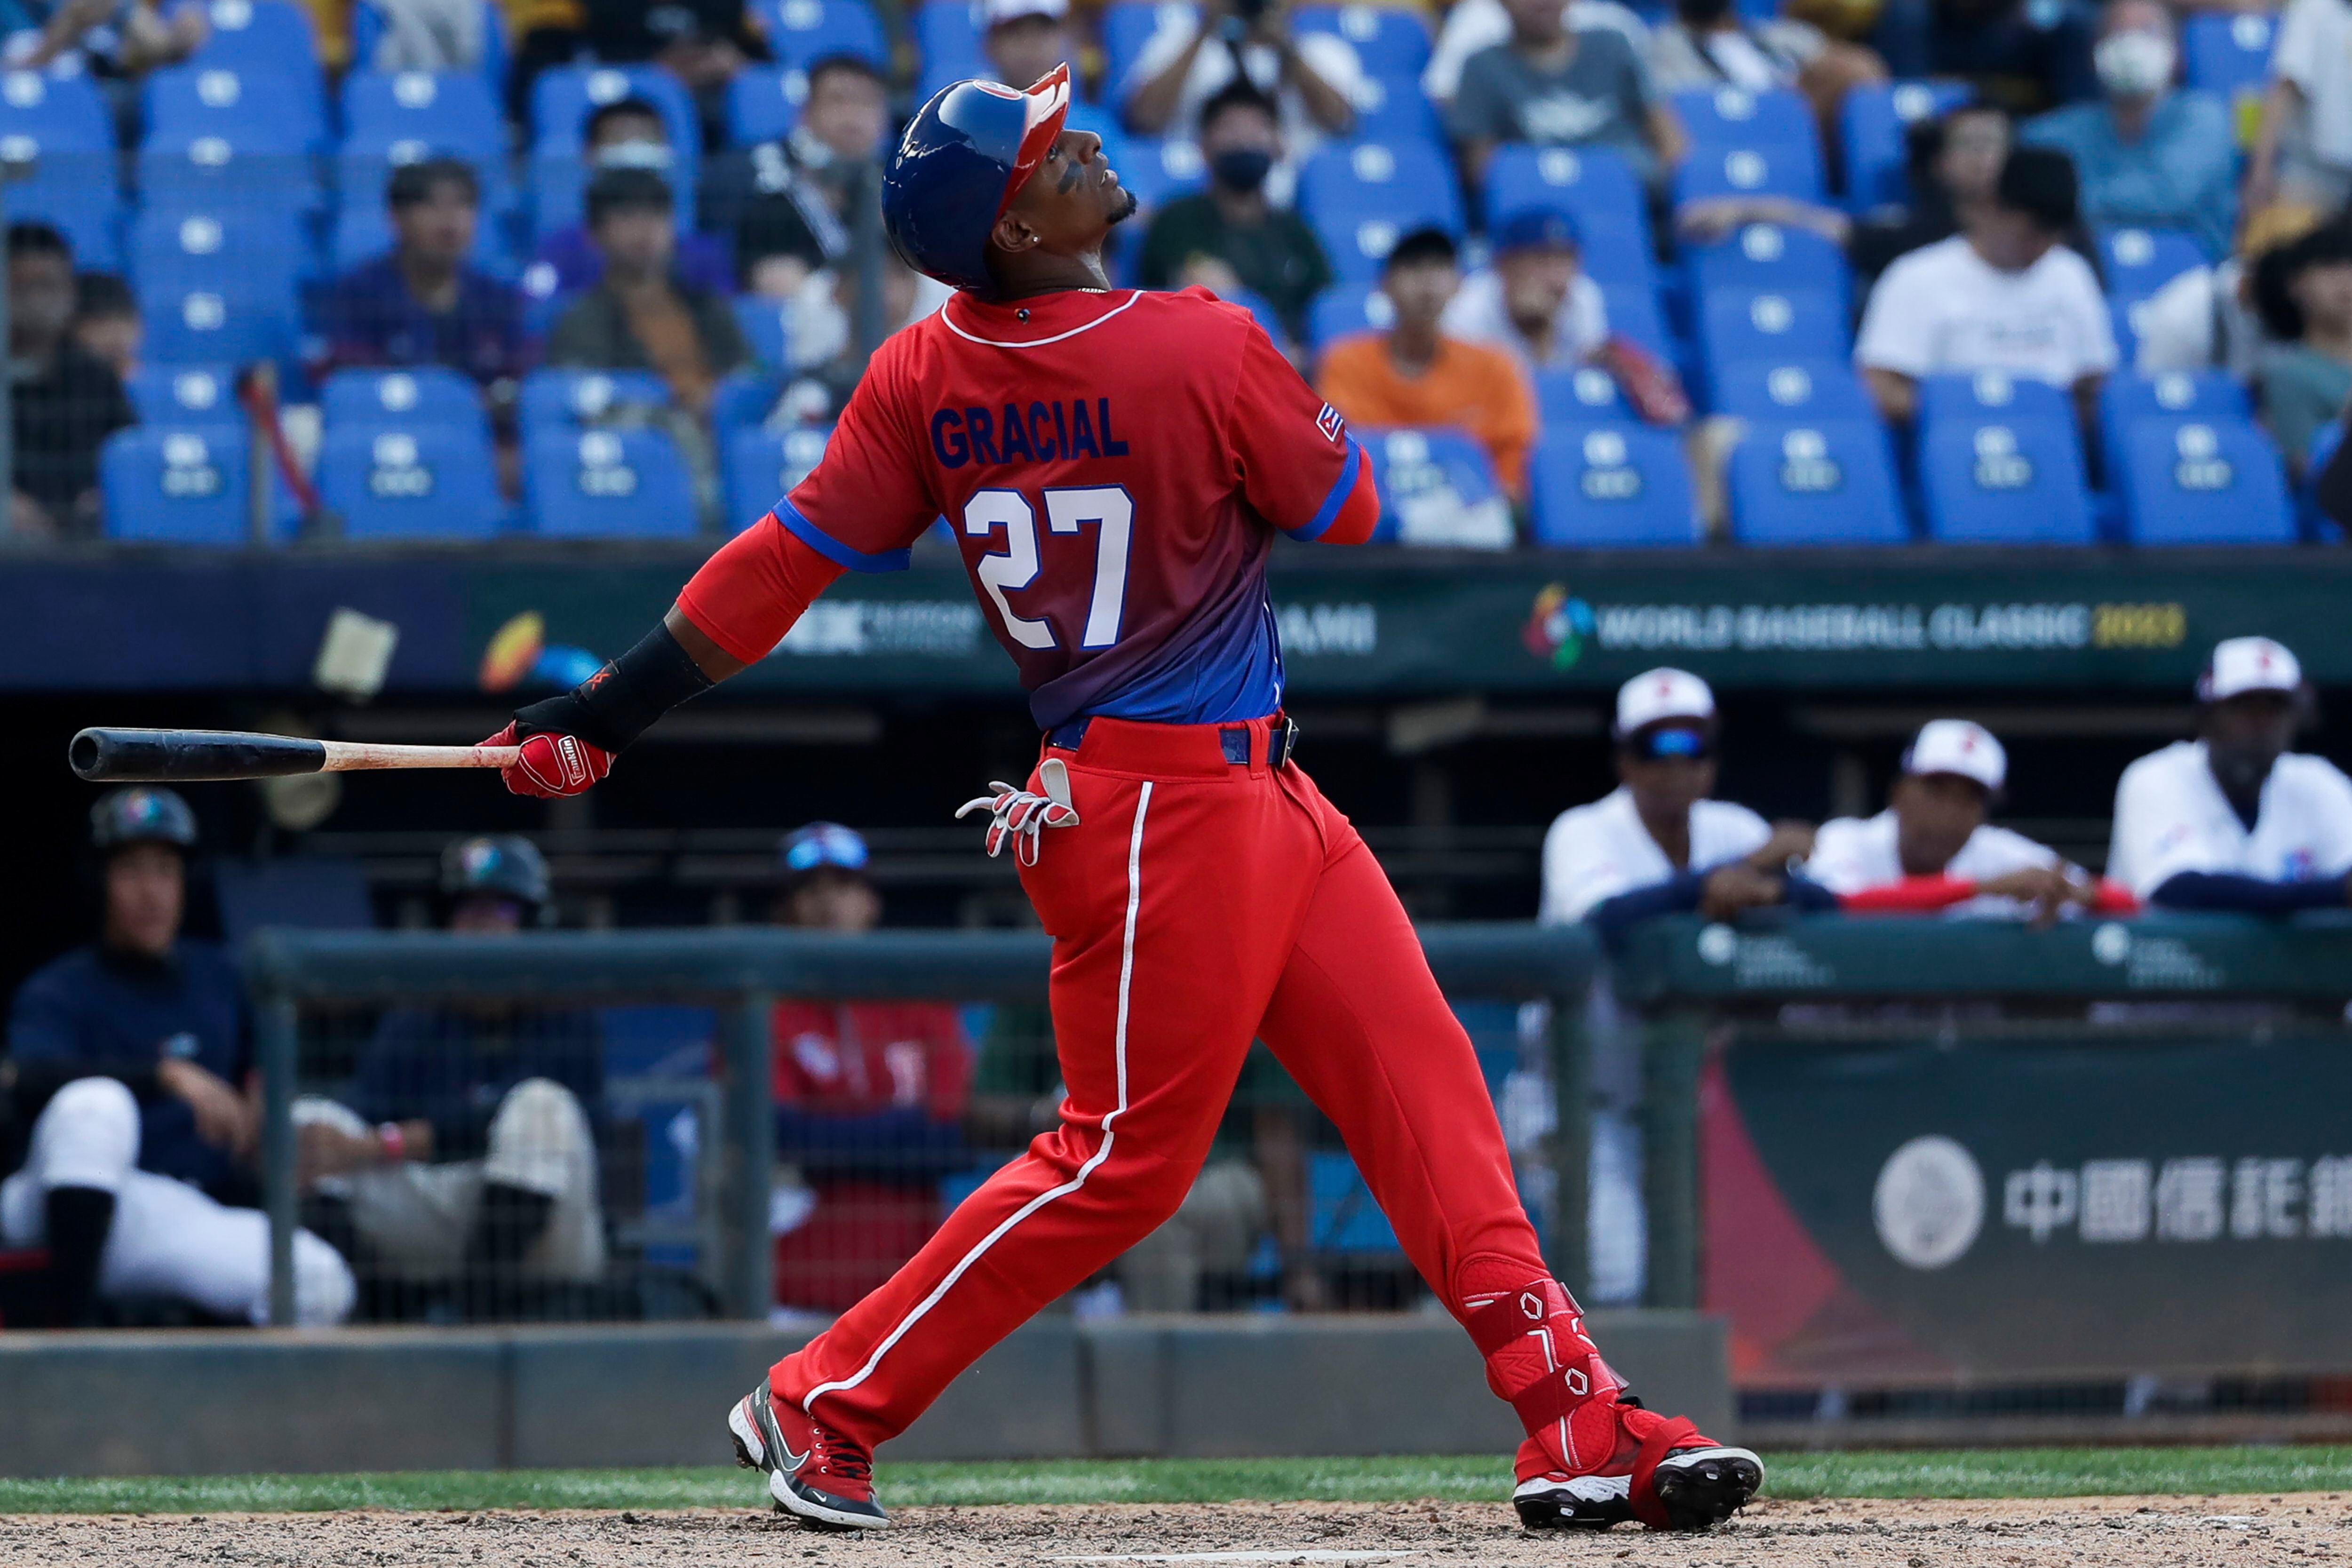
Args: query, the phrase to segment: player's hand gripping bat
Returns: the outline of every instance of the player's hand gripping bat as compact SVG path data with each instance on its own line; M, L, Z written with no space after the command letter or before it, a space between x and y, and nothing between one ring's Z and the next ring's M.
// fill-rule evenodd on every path
M502 745L446 746L352 742L226 731L93 728L81 730L69 743L68 761L79 778L96 783L167 783L259 778L327 772L429 768L504 768L516 762L518 747Z

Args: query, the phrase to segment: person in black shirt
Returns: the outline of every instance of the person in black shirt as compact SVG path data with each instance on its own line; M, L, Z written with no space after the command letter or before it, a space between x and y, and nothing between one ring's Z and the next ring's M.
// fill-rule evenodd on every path
M70 247L58 229L38 222L19 222L7 228L9 373L13 385L14 468L10 529L18 535L45 539L94 536L101 511L98 466L99 449L109 434L137 421L120 380L111 369L77 346L68 335L76 303L75 268Z
M839 266L849 253L848 212L856 184L876 158L890 125L886 83L872 65L855 55L835 54L812 62L799 124L784 138L724 152L711 158L703 180L699 226L707 232L735 236L737 277L745 291L778 299L791 298L814 270Z

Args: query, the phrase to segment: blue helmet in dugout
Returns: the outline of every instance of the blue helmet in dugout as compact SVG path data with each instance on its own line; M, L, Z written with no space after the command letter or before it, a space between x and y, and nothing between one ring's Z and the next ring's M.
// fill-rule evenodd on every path
M535 845L518 835L481 836L454 842L444 849L439 885L444 897L457 901L476 894L509 899L535 910L547 903L551 896L551 880L546 861Z
M934 96L911 121L888 161L882 189L883 217L893 248L911 268L955 288L986 291L992 286L985 261L990 232L1063 132L1069 107L1070 72L1064 64L1024 91L992 82L968 79L951 84Z
M99 799L91 808L92 845L103 854L133 843L160 842L184 850L193 847L198 838L194 816L184 798L170 789L142 785L111 791Z

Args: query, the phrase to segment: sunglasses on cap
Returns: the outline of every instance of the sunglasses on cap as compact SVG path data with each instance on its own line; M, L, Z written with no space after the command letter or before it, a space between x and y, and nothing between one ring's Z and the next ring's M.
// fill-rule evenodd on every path
M822 824L800 831L789 840L781 855L784 868L796 874L828 866L851 870L863 869L868 859L868 847L860 835L837 824Z
M1629 749L1639 758L1649 761L1674 759L1703 760L1713 755L1712 739L1702 731L1686 727L1666 726L1647 730L1631 738L1627 743Z

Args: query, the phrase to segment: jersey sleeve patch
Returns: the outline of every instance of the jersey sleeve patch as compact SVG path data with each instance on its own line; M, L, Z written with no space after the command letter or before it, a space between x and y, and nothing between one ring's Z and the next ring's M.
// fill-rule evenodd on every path
M831 537L805 517L786 499L778 500L772 514L782 527L816 552L846 569L863 573L883 573L907 570L910 563L910 547L877 552L862 552Z

